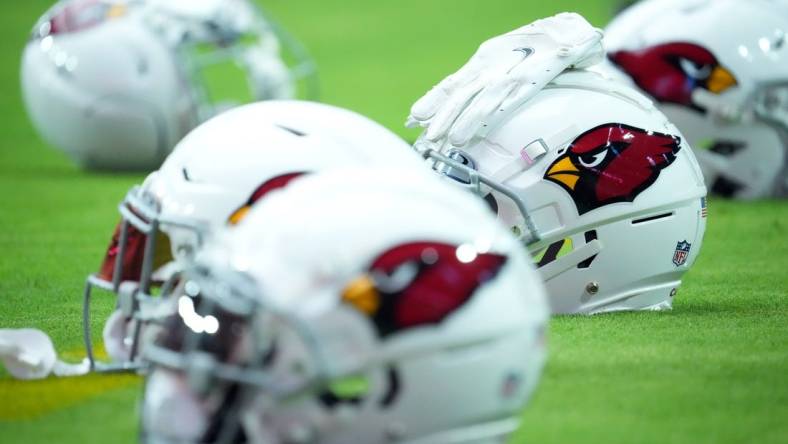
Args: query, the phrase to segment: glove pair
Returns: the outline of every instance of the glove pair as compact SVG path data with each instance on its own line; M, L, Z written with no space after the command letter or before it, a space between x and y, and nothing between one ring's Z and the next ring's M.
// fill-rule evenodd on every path
M452 146L462 147L475 136L481 135L501 122L511 112L527 101L565 70L573 68L585 68L600 62L604 58L603 31L593 27L580 15L573 13L563 13L552 17L539 20L508 33L486 41L462 68L442 81L414 104L407 122L408 127L422 126L426 128L424 138L431 143L447 137Z

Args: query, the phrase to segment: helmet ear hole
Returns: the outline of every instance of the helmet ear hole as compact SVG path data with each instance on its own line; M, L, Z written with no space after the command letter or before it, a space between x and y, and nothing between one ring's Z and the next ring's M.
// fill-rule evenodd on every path
M492 212L496 214L498 214L498 209L499 209L497 200L495 198L492 193L490 193L485 196L484 195L484 200L487 204Z

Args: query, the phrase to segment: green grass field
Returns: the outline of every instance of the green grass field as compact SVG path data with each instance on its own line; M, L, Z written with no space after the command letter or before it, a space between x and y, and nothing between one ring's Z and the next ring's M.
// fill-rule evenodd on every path
M538 392L524 414L524 423L513 443L788 443L788 202L732 203L711 199L708 230L700 259L685 281L672 312L558 318L551 322L550 359ZM51 334L60 352L72 358L80 358L81 293L85 275L97 269L118 216L114 208L126 190L144 176L85 174L71 166L63 155L46 147L29 125L19 96L18 63L30 27L50 2L44 0L4 1L0 7L0 117L0 328L38 327ZM461 64L482 40L542 16L565 10L577 10L602 27L613 13L612 2L597 0L558 0L551 2L503 0L473 1L404 0L390 1L348 0L341 2L270 0L267 8L310 48L320 67L324 101L354 109L378 120L409 139L417 135L401 127L411 103L429 87ZM135 442L141 381L133 376L97 376L26 383L13 381L0 371L0 443ZM105 297L99 309L108 314L115 302ZM95 319L95 331L99 333L102 319Z

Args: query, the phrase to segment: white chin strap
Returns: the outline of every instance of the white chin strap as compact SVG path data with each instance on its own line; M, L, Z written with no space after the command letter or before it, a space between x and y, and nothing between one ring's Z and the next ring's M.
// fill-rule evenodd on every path
M34 329L0 329L0 360L14 378L26 380L47 378L51 373L57 376L79 376L89 373L89 362L85 360L79 364L68 364L58 360L52 341L44 332Z

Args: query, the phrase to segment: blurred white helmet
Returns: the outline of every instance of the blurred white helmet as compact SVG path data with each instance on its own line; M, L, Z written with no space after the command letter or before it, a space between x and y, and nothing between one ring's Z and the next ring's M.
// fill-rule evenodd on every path
M203 251L172 300L178 312L166 321L156 341L143 352L152 365L144 391L142 439L148 442L263 442L273 444L419 443L430 444L502 442L519 424L520 412L536 386L546 357L544 336L548 314L543 285L523 249L478 199L429 175L397 169L345 170L317 174L300 180L256 206L240 225Z
M148 297L156 286L169 281L164 287L176 283L179 264L188 263L209 234L215 229L240 222L252 205L302 175L326 169L356 165L371 165L397 162L429 175L421 160L404 141L380 125L354 112L319 103L298 101L266 101L240 107L221 114L198 127L183 139L157 172L151 173L142 186L133 187L119 207L122 219L114 235L99 273L90 276L86 287L84 325L89 358L93 359L89 322L91 290L95 286L119 294L119 308L105 329L105 347L115 360L126 364L136 356L139 333L136 328L129 330L131 320L145 320L156 316L155 310L149 313L145 306L150 301L154 309L157 299Z
M243 101L250 96L259 99L292 98L300 78L314 85L314 66L301 47L248 0L65 0L57 3L37 22L24 52L21 71L23 97L31 120L45 140L62 150L82 168L109 170L150 170L157 167L181 138L196 125L235 103L221 103L218 96L227 93L211 87L210 78L220 75L231 78L240 69L239 83L249 85ZM280 56L280 42L296 60L295 66L288 67Z
M637 4L619 15L607 28L605 42L611 62L600 70L610 73L620 69L620 74L658 102L660 109L679 127L695 150L710 191L725 196L745 199L788 195L788 0L648 0Z
M632 89L588 71L565 72L508 117L503 124L461 148L444 145L434 146L422 138L415 146L434 161L435 170L480 194L500 217L522 239L534 257L547 287L553 313L594 313L627 310L656 310L670 308L682 277L698 256L706 224L705 185L695 157L679 132L649 100Z

